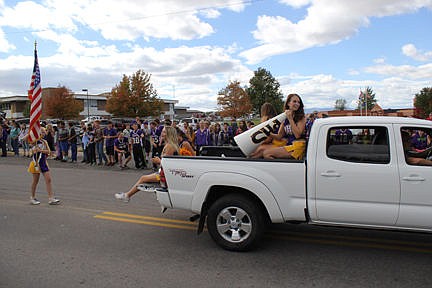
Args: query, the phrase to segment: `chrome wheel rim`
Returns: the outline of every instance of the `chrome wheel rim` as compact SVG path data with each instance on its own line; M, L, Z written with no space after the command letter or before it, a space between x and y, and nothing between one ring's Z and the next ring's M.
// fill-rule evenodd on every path
M217 230L220 235L227 241L233 243L237 243L241 242L245 240L249 237L252 230L252 222L250 217L247 212L240 208L232 206L223 209L218 215L216 221Z

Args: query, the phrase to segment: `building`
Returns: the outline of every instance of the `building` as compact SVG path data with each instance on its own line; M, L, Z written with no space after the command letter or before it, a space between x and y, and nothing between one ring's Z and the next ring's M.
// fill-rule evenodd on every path
M376 103L373 108L367 111L353 110L335 110L324 112L319 113L320 118L323 114L327 114L329 117L352 116L386 116L409 117L415 117L415 108L393 109L383 109Z
M76 99L83 102L83 104L84 110L80 112L80 117L85 118L89 116L99 116L107 118L111 117L110 113L106 112L106 102L107 98L109 95L109 93L105 93L94 95L90 94L89 95L87 90L86 92L88 93L84 94L80 93L74 94L75 98Z
M26 109L26 105L29 105L29 101L28 96L9 96L5 97L0 97L0 111L2 111L6 113L6 118L11 118L13 119L20 118L24 117L23 113Z
M84 110L80 112L80 118L83 119L89 116L100 116L106 118L110 118L112 115L106 111L106 106L107 98L111 93L94 94L90 94L85 90L86 93L75 93L74 97L78 100L83 102ZM6 117L11 119L24 118L24 111L29 108L30 102L27 96L18 95L12 96L0 97L0 110L6 112ZM189 107L179 106L178 108L174 105L178 104L178 100L168 99L161 99L164 103L162 108L162 112L160 118L173 120L175 118L189 117L194 112L188 112ZM43 88L42 93L42 99L54 92L56 88ZM43 107L41 119L45 119L49 118L44 112ZM42 101L42 108L43 106L43 99Z

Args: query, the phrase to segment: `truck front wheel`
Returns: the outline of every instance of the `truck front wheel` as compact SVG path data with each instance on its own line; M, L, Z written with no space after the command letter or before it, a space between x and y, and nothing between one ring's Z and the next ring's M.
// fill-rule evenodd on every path
M242 195L234 194L229 194L217 200L213 203L208 211L207 226L212 239L220 246L225 249L233 251L244 251L249 250L256 246L264 233L265 227L265 220L263 212L258 204L249 198Z

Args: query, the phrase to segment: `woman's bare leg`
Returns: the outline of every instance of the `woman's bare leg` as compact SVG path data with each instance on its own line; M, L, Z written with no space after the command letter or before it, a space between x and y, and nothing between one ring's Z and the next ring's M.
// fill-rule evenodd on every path
M55 197L54 196L52 189L52 179L49 171L48 171L44 173L43 174L45 180L46 188L46 189L48 193L48 197L51 198Z
M285 148L283 147L276 147L264 151L263 156L266 159L280 159L291 158L291 156L292 152L287 152Z
M33 178L31 186L31 197L34 198L35 198L37 185L39 181L40 175L39 173L33 173Z
M159 181L158 174L154 173L151 174L145 175L144 175L139 178L139 179L126 194L126 196L130 198L139 191L137 187L139 185L145 183L154 183Z
M265 151L272 148L273 146L270 144L262 144L252 153L251 153L250 157L253 158L263 158L263 155L264 151Z

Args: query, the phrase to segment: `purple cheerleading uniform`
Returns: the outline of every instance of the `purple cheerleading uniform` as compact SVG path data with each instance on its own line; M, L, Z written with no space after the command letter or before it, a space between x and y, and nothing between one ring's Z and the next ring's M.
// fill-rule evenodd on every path
M293 132L290 124L288 119L287 118L284 122L284 129L285 135L283 139L284 140L286 140L286 146L292 145L293 142L297 139ZM301 139L305 139L306 136L304 131L300 138Z
M44 173L49 171L49 168L47 162L47 155L44 153L38 152L33 154L32 159L33 161L38 162L38 165L41 173ZM46 148L44 142L40 140L39 140L34 144L40 147L38 148L44 149L48 149Z

